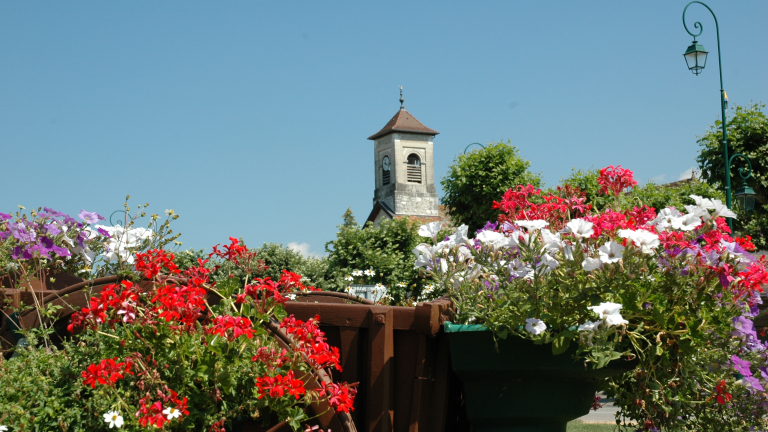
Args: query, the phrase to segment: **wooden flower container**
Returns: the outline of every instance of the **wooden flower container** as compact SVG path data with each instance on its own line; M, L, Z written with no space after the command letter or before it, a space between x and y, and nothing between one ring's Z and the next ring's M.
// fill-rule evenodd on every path
M334 381L358 382L358 392L352 417L360 432L436 432L462 430L458 423L460 385L451 369L448 341L442 327L444 321L450 320L453 308L449 299L443 299L419 304L415 307L379 306L368 300L337 292L311 292L285 304L286 311L302 321L320 314L320 327L325 333L329 343L340 348L342 371L332 371Z

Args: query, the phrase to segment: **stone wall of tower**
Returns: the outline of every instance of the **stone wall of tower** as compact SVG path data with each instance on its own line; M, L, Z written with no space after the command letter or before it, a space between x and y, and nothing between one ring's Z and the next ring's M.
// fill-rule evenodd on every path
M438 216L438 200L434 180L433 144L431 135L401 133L395 132L375 140L374 151L374 166L376 185L373 202L381 201L385 203L398 215ZM421 169L422 183L409 183L407 179L407 162L409 154L417 154L421 160ZM384 156L389 156L391 163L390 185L383 185L381 162Z

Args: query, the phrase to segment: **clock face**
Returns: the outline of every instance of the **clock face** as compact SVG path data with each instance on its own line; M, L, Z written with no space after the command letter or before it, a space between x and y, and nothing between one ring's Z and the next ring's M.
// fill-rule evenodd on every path
M388 156L385 156L382 161L382 167L384 171L390 171L390 161Z

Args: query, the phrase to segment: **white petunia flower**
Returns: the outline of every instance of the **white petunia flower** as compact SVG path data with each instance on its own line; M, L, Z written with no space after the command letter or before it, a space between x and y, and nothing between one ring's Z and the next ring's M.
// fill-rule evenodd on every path
M657 217L649 222L649 225L654 225L659 232L663 231L672 226L674 220L683 216L679 211L673 208L668 207L661 210L657 215Z
M596 306L591 306L587 309L591 310L602 318L606 317L613 314L619 314L621 309L623 308L623 305L617 303L609 302L603 302Z
M644 254L653 254L655 250L660 244L658 235L644 230L637 230L637 231L626 229L618 230L619 237L631 239L635 246L639 247Z
M534 335L540 334L547 330L546 324L542 321L538 319L534 318L527 318L526 321L525 330Z
M431 222L421 226L418 231L418 234L423 237L431 237L436 243L436 237L441 228L441 222Z
M163 414L165 414L167 418L167 420L171 420L177 418L181 416L181 411L173 407L169 407L164 410L163 409Z
M456 229L456 233L450 236L449 235L449 239L453 244L457 245L461 245L472 244L468 237L468 225L462 225Z
M103 415L104 421L109 424L110 429L114 427L121 428L124 423L124 419L123 418L118 411L109 411ZM0 426L0 431L7 431L7 428L3 429L4 426Z
M629 323L621 316L620 312L623 306L621 304L609 302L604 302L597 306L593 306L587 307L602 318L608 327L625 324Z
M694 215L700 217L705 221L710 219L710 213L706 208L694 205L686 205L685 208L689 215Z
M548 254L544 254L540 259L541 259L541 264L548 267L547 271L551 270L555 270L559 265L559 262L554 258Z
M595 331L601 323L603 321L587 321L586 323L582 324L578 327L578 331Z
M712 219L715 219L719 217L729 218L737 218L737 215L719 200L711 200L714 204L714 211L711 216Z
M598 269L602 266L602 261L598 258L594 258L586 257L584 261L582 263L582 268L587 271L592 271Z
M540 230L545 227L549 225L549 223L543 220L518 220L514 223L521 227L526 228L529 232L531 231Z
M600 256L600 260L604 263L615 263L622 259L624 249L626 249L622 245L614 241L610 241L602 246L598 250Z
M690 213L681 217L673 219L672 224L672 228L677 230L688 231L692 231L702 223L702 219L695 214L690 214Z
M532 278L534 273L532 268L526 265L526 264L517 258L508 264L508 269L515 277L520 278Z
M583 219L577 218L578 219L573 219L567 223L566 228L561 232L571 233L577 238L586 238L591 237L594 233L593 227L593 223Z
M624 324L628 324L628 321L623 318L620 313L615 313L617 314L611 314L606 316L605 318L605 322L608 327L620 325Z
M705 209L714 209L715 207L714 203L709 199L707 199L697 195L689 195L689 197L693 199L695 203L696 206L701 207Z
M415 270L421 267L431 267L434 265L435 253L435 247L429 245L425 243L421 243L413 249L412 253L417 256L414 266Z

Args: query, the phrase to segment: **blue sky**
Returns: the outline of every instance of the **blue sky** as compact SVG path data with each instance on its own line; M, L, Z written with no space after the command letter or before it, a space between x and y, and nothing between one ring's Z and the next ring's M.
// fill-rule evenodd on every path
M174 223L186 247L205 248L237 235L253 247L265 242L304 243L307 251L322 254L324 243L334 238L343 213L350 206L360 222L370 213L374 186L372 142L365 138L377 131L398 111L398 84L404 87L406 108L425 125L441 132L435 139L435 174L441 179L456 156L470 143L510 139L548 185L555 185L573 169L620 164L635 171L638 180L674 181L695 166L696 140L720 114L714 21L703 7L692 5L687 16L705 25L700 41L710 52L706 70L697 78L686 69L682 54L691 41L680 20L686 1L576 2L487 1L483 2L254 2L48 2L0 2L0 212L46 205L75 215L82 208L106 215L120 208L126 194L157 212L172 208L182 217ZM719 18L725 85L732 105L768 100L767 1L708 1Z

